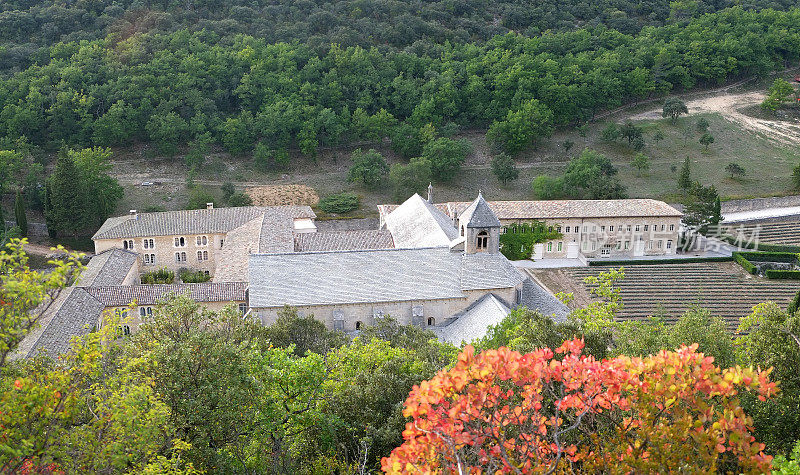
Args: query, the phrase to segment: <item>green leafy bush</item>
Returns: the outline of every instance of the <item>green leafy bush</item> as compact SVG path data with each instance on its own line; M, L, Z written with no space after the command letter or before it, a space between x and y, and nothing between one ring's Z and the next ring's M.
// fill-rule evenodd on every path
M765 271L765 275L768 279L789 280L800 280L800 270L786 270L770 269Z
M347 192L337 194L328 196L320 201L318 206L323 212L334 214L343 214L358 209L360 205L360 199L356 194Z
M180 280L185 283L198 283L207 282L211 279L211 275L199 270L195 271L188 269L181 269L179 273Z
M169 270L165 268L162 268L157 270L145 273L141 275L140 280L142 284L173 284L175 276L174 272Z
M620 266L664 264L689 263L718 262L727 262L733 260L733 257L722 256L720 257L700 257L682 258L660 259L639 259L623 260L625 259L611 260L590 261L587 263L591 266Z
M508 227L506 232L500 235L500 250L503 255L510 260L519 260L530 259L533 251L533 247L535 244L561 238L563 235L552 228L541 222L536 221L531 224L525 223L519 225L513 224Z

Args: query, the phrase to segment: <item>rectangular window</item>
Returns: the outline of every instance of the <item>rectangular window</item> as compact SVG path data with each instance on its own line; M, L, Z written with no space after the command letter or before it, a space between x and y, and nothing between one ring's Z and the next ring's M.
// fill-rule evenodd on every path
M631 232L631 225L627 225L627 232Z
M621 249L622 243L621 241L618 241L616 245L616 249L619 250Z
M640 231L640 225L637 224L635 227L635 231L638 232Z
M615 226L611 225L609 227L609 232L614 232L614 227Z
M587 248L587 243L586 241L582 241L582 250L586 250Z
M596 241L592 241L592 251L595 251L596 249Z
M181 236L182 237L175 237L174 240L174 246L177 247L185 247L185 238Z
M584 225L583 227L583 231L585 234L588 230L588 226Z
M557 226L556 230L559 234L560 232L561 234L562 230L561 226Z
M186 262L186 252L176 252L175 255L176 262Z
M660 229L662 232L665 231L665 225L663 224L662 223Z
M674 224L670 224L669 230L672 231L674 231Z
M220 239L220 248L222 248L224 243L224 239Z
M630 241L625 241L624 244L624 249L627 250L630 248Z
M565 233L570 233L570 226L566 226L565 231L567 232Z
M557 249L560 253L562 250L562 244L563 244L562 242L558 242L557 247Z
M644 226L644 230L645 232L649 231L649 225L645 224Z
M154 240L152 239L143 239L143 248L146 249L154 249Z
M670 240L667 240L666 248L669 249L673 248L672 247L672 242L674 241Z
M658 249L662 249L663 245L663 241L662 240L658 240L657 243L657 247Z
M606 229L606 227L605 226L601 226L601 232L604 233L605 233Z
M547 249L548 252L552 252L552 242L548 242Z
M156 259L155 254L144 254L144 264L147 265L153 265L156 263Z
M246 303L239 303L238 307L239 311L242 315L245 315L247 312L247 307Z

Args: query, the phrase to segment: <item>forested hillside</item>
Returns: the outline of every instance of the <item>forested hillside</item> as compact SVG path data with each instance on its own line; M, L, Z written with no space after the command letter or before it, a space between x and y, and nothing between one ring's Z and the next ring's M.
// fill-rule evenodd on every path
M521 140L515 129L533 113L546 127L523 131L523 140L533 141L551 125L575 124L590 119L598 111L655 93L721 83L736 77L762 74L800 58L800 10L755 12L734 7L680 24L645 29L633 36L600 26L530 37L510 33L479 44L443 44L423 53L391 51L334 45L318 51L308 45L280 43L245 35L225 39L212 31L156 33L56 44L35 64L0 81L0 134L10 145L21 137L52 150L62 144L115 146L142 139L156 142L165 153L174 153L177 146L198 138L217 141L234 154L248 153L259 141L271 149L299 148L304 155L313 156L319 147L391 137L412 142L424 124L490 127L490 134L501 148L512 140Z
M673 2L653 0L547 0L532 2L517 0L444 0L436 1L360 0L276 1L214 0L80 0L74 1L12 0L0 2L0 44L6 46L0 58L0 69L17 68L47 56L47 50L38 48L60 42L98 39L108 36L123 39L135 33L172 32L186 27L194 31L206 30L224 36L247 34L272 42L302 41L317 51L325 50L331 42L349 46L381 46L400 49L413 46L418 52L445 41L460 43L482 41L511 30L531 36L547 30L569 30L582 27L602 25L633 35L645 26L659 26L737 5L750 9L770 8L783 9L798 5L797 0L684 0Z

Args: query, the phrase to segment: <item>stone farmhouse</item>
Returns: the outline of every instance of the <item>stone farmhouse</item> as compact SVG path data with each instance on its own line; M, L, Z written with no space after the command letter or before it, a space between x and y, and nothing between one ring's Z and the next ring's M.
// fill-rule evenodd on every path
M563 236L558 239L536 245L534 251L534 259L551 258L620 258L674 254L677 246L682 213L664 202L650 199L624 199L620 200L565 200L543 201L491 201L487 203L501 224L503 232L508 232L511 225L540 221ZM434 205L455 227L459 221L459 216L468 210L471 202L448 202ZM391 217L400 207L396 205L379 205L380 228L390 230L397 229L397 219Z
M130 214L108 219L93 237L96 253L78 280L44 308L41 326L27 337L15 356L24 358L43 352L55 355L67 351L70 339L103 325L104 317L111 312L127 319L120 329L122 334L136 332L141 321L151 315L157 302L171 295L185 294L212 311L231 305L269 326L287 304L324 322L329 328L354 333L389 314L401 323L429 328L444 340L458 344L484 335L488 325L498 324L513 308L523 305L559 319L565 318L568 309L555 297L517 269L499 252L500 236L511 224L541 220L559 230L564 238L544 244L539 252L542 257L616 255L631 255L673 252L681 214L664 203L651 200L528 202L488 202L480 195L471 202L431 203L431 189L427 200L416 194L400 205L379 205L380 229L318 233L314 212L307 206L216 208L211 204L201 210ZM142 274L162 267L175 271L185 268L209 273L210 282L145 285L138 283Z

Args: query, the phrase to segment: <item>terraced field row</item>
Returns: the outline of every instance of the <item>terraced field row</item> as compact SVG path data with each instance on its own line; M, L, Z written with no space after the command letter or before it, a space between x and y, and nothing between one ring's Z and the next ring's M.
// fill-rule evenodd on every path
M733 225L729 227L727 232L735 237L741 232L746 240L748 240L755 235L760 242L776 244L796 245L800 247L800 221L794 222L781 222L739 225Z
M743 272L736 263L705 263L650 265L638 265L625 267L625 278L618 283L624 306L619 314L620 318L644 318L651 315L659 315L671 323L692 306L697 305L710 310L714 314L725 318L731 327L735 329L741 317L749 314L755 305L762 302L772 301L785 308L800 288L800 282L770 280L752 276ZM583 287L588 292L590 286L582 281L586 276L595 276L609 268L603 267L561 269L576 284Z

